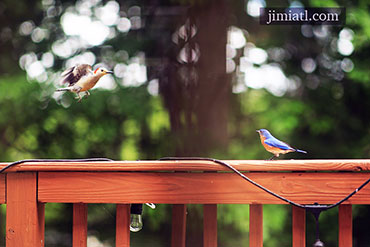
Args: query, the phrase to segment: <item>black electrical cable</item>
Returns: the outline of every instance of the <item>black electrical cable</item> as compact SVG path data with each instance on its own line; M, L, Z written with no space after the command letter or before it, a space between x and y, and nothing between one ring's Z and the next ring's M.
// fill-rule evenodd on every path
M231 165L223 161L211 158L201 157L164 157L158 160L166 160L170 161L183 160L187 160L210 161L214 163L222 165L228 168L247 181L257 187L269 194L291 205L301 208L306 209L314 215L316 223L316 237L317 239L314 246L324 246L319 237L319 216L321 212L335 207L341 204L346 201L358 192L370 182L370 178L352 192L342 199L335 203L330 205L324 205L316 203L309 205L305 205L294 202L284 197L277 194L254 181L246 176L238 170ZM20 160L9 164L1 169L0 172L1 173L13 166L18 165L23 163L38 162L89 162L110 161L114 161L107 158L88 158L86 159L32 159ZM135 207L142 208L142 204L133 204L135 210Z
M231 170L241 177L249 182L255 186L261 189L271 195L289 204L300 208L307 209L314 213L314 212L319 211L319 212L333 208L337 206L346 201L354 195L370 182L370 178L366 181L360 186L341 200L333 204L329 205L323 205L315 203L311 205L305 205L294 202L284 197L279 195L259 184L246 176L238 170L231 165L223 161L211 158L199 157L164 157L158 160L173 160L171 161L180 160L189 160L189 161L193 160L210 161L224 166Z
M365 182L352 192L342 199L335 203L330 205L321 205L316 202L311 205L305 205L294 202L286 198L275 193L254 181L246 176L238 170L231 165L223 161L211 158L197 157L164 157L158 160L174 160L172 161L181 160L197 160L210 161L224 166L231 170L241 177L249 182L255 186L261 189L271 195L294 206L310 211L313 215L315 219L316 229L316 240L313 246L316 247L323 247L324 243L320 240L319 233L319 217L322 212L329 209L336 207L350 198L354 195L370 182L370 179L366 180Z
M300 208L316 210L322 211L330 209L335 207L341 204L346 201L358 192L370 182L370 178L367 180L355 190L339 201L333 204L329 205L323 205L315 203L311 205L305 205L294 202L284 197L277 194L254 181L246 176L238 170L231 165L223 161L212 158L200 157L164 157L159 159L160 160L197 160L210 161L224 166L231 170L241 177L249 182L255 186L261 189L267 193L289 204ZM0 172L1 173L13 166L18 165L23 163L38 162L93 162L110 161L114 161L107 158L87 158L85 159L30 159L20 160L9 164L1 169Z
M14 162L11 163L1 169L0 172L1 173L13 166L18 165L23 163L38 162L90 162L109 161L113 161L113 160L106 158L87 158L85 159L29 159L21 160Z

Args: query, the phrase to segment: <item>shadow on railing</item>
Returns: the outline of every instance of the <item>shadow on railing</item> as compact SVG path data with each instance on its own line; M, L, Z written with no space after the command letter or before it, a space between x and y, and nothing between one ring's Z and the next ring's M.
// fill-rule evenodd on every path
M186 204L204 204L203 247L217 247L217 204L250 204L250 221L249 246L258 247L263 246L263 204L288 204L278 198L245 181L225 167L210 161L196 160L170 160L166 161L101 161L57 162L49 161L20 163L6 170L0 177L0 203L7 203L6 230L6 247L33 246L44 246L44 203L73 203L73 247L87 246L87 203L116 203L116 246L130 246L130 204L147 202L173 204L171 243L173 247L185 247L186 237ZM249 171L244 173L248 178L279 195L301 205L314 204L332 204L341 200L370 178L370 160L290 160L268 161L246 160L231 160L226 162L240 171ZM370 186L365 187L339 206L339 247L352 247L352 204L370 204ZM306 245L305 235L306 229L305 209L292 206L292 247L302 247ZM9 164L3 163L0 168Z

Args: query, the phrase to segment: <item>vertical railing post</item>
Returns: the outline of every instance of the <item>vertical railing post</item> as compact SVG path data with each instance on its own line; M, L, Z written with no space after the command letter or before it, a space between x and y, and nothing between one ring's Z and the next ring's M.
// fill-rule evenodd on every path
M352 242L352 205L346 205L340 204L342 205L339 205L339 242L339 247L352 247L353 243Z
M0 204L6 205L6 174L0 174ZM6 217L1 214L1 211L0 214L0 245L1 245L5 246L5 229L3 228L4 224L2 224L6 222ZM1 209L1 205L0 205L0 209Z
M172 207L172 225L171 242L171 246L174 247L185 247L186 239L186 208L187 208L185 204L174 204Z
M20 246L25 247L44 247L44 205L37 202L37 173L33 172L29 172L25 173L7 173L7 199L6 222L6 247L18 247Z
M73 241L73 247L86 247L87 245L87 221L88 211L87 204L81 203L77 203L73 204L73 237L72 235Z
M45 203L37 203L37 207L38 213L37 212L38 219L37 224L38 222L38 226L37 228L38 230L37 237L38 235L36 243L41 243L40 246L41 247L43 247L45 243L44 244L45 226Z
M207 204L203 205L203 246L206 247L217 247L217 204Z
M250 207L250 212L249 239L249 246L258 247L262 247L263 245L263 205L259 204L251 204Z
M130 204L117 204L116 207L116 247L129 247L130 245Z
M292 246L295 247L305 247L306 243L305 235L306 231L306 211L305 209L294 206L292 206Z

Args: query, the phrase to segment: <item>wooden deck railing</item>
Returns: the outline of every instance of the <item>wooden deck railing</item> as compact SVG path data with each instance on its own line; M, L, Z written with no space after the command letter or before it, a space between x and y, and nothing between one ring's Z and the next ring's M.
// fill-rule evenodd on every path
M131 203L143 203L147 202L173 204L171 242L173 247L185 247L186 211L186 204L204 204L204 235L203 247L217 247L217 204L250 204L250 247L263 247L263 215L262 210L263 204L286 204L247 182L224 167L208 161L116 161L118 162L68 163L54 163L50 162L21 164L7 170L0 177L0 203L7 203L6 220L6 247L44 246L44 203L73 203L73 247L87 246L87 203L116 203L116 247L130 246L129 217L129 208ZM278 194L300 204L331 204L340 200L370 178L370 160L294 160L262 161L249 160L245 161L226 161L241 171L248 171L245 175ZM367 186L339 207L339 247L352 247L352 204L370 204L370 186ZM305 247L305 210L292 206L292 247ZM1 163L0 168L7 164Z

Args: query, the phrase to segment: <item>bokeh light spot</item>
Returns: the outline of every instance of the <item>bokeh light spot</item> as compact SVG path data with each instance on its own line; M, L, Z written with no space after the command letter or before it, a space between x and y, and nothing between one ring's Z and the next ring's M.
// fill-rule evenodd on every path
M301 67L304 72L309 73L313 73L311 72L315 71L317 65L316 64L315 60L311 58L304 58L301 63Z

